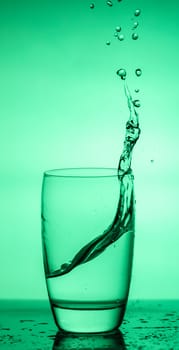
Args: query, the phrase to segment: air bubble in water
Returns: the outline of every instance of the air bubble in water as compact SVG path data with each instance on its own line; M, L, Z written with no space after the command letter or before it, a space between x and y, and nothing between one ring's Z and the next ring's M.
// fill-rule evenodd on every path
M135 40L139 39L138 38L138 34L137 33L133 33L132 35L132 39Z
M127 73L125 69L122 68L120 69L116 72L117 75L121 77L122 80L125 80L126 78Z
M106 2L108 6L113 6L113 5L112 1L109 0Z
M140 9L136 9L134 14L135 16L139 16L141 14L141 10Z
M140 107L141 106L140 101L141 100L134 100L133 103L135 107Z
M135 91L137 94L140 90L139 89L135 89Z
M135 71L135 73L138 77L142 75L142 70L139 68L138 67Z
M119 40L122 41L124 40L124 35L122 34L121 33L118 37Z
M106 45L108 46L112 43L110 41L106 41Z
M91 3L90 6L91 9L94 9L95 6L94 3Z
M133 24L133 29L136 29L138 26L139 24L136 20Z
M116 32L120 32L121 31L121 27L119 26L116 27Z

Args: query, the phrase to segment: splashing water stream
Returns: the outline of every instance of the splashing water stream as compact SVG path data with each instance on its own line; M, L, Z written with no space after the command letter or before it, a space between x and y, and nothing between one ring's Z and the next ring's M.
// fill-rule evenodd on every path
M121 237L125 233L132 229L134 220L133 211L134 202L133 197L133 176L131 167L132 153L133 148L139 137L140 131L138 117L131 95L125 80L124 82L124 89L127 100L130 115L126 125L126 131L123 149L119 162L117 173L120 184L120 191L119 200L116 213L113 221L104 232L91 241L79 250L79 252L74 256L70 262L63 263L60 268L47 274L47 278L51 278L61 276L68 273L81 264L86 263L95 258L105 250L109 246Z

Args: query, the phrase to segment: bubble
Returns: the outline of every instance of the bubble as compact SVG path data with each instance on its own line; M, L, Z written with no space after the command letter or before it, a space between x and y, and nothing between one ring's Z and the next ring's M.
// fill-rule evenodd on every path
M116 32L115 31L114 36L118 38L118 33Z
M138 77L142 75L142 70L139 68L138 67L135 71L135 73Z
M150 162L153 163L154 163L154 159L151 159Z
M116 27L116 32L120 32L121 31L121 27L119 26Z
M105 3L107 3L107 5L111 7L112 5L113 7L113 5L112 1L109 0Z
M136 9L134 13L135 16L139 16L141 14L141 10L140 9Z
M94 9L95 6L94 3L91 3L90 6L91 9Z
M136 94L137 93L140 91L137 87L135 90Z
M137 28L139 24L136 20L133 24L133 29Z
M119 40L122 41L124 40L124 35L122 34L121 33L118 37Z
M108 46L112 43L110 41L106 41L106 45Z
M121 77L122 80L125 80L126 78L127 73L125 69L122 68L120 69L116 72L117 75Z
M132 35L132 39L135 40L139 39L138 38L138 34L137 33L133 33Z
M140 107L141 106L140 101L141 100L134 100L133 103L135 107Z

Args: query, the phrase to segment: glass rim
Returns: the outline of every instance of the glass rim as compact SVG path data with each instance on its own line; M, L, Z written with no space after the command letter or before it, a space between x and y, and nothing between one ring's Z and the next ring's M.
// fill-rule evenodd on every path
M43 172L44 177L59 178L63 177L64 178L102 178L106 177L109 178L114 177L118 177L118 170L117 168L105 167L71 167L73 168L65 167L67 168L62 168L47 170Z

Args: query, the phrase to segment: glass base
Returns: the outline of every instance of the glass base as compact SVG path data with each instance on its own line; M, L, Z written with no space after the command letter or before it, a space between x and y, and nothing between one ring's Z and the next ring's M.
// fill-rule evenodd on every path
M64 330L62 331L77 333L94 333L109 332L116 329L121 325L125 311L126 303L114 308L92 309L92 307L84 309L73 309L56 306L52 305L52 309L55 321L58 328Z

